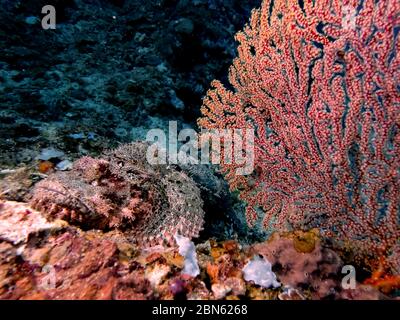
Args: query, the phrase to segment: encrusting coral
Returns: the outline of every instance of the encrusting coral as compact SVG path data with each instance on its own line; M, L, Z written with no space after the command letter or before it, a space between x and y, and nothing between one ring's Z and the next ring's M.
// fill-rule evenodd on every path
M340 283L342 262L339 256L332 250L322 246L319 238L311 231L308 233L303 233L302 238L309 237L314 238L313 245L309 247L301 247L301 251L298 246L299 236L297 232L284 236L285 235L274 234L268 241L254 245L253 250L271 263L280 280L288 286L294 289L298 289L307 290L308 294L314 299L320 299L328 296L332 293L336 292Z
M388 298L371 285L363 285L357 284L355 289L344 290L340 285L340 278L336 272L342 265L341 260L317 242L311 252L299 254L294 247L294 239L289 235L276 235L269 241L251 246L242 246L234 240L219 242L210 240L200 243L190 250L197 257L200 274L193 276L185 274L185 257L181 256L177 247L157 247L144 249L141 245L134 244L126 238L124 232L117 230L106 232L99 230L91 230L85 231L64 222L50 223L45 222L40 212L34 210L25 203L0 200L0 240L0 299L126 299L131 300L156 299L160 300L181 299L224 299L228 300L249 299L282 299L286 300L327 298L334 299L379 299ZM256 255L272 263L272 271L282 285L277 288L264 288L257 285L254 281L245 279L245 267ZM290 264L292 268L282 267L285 263Z
M191 178L183 172L166 165L150 165L146 159L147 143L137 142L123 145L113 151L108 151L100 158L83 157L75 162L72 170L67 172L57 172L36 184L30 202L33 207L43 212L48 219L63 219L84 229L98 229L105 230L116 229L123 230L131 240L147 246L172 243L176 233L189 238L198 236L203 224L203 204L199 189Z

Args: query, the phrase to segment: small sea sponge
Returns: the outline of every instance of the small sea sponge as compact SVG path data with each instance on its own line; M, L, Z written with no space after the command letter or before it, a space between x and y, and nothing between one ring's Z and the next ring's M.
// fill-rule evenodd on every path
M266 259L258 256L254 256L254 258L247 263L243 269L244 277L245 281L254 281L254 283L262 287L267 288L271 287L278 288L281 284L277 280L276 275L272 271L271 267L272 267L271 263Z
M203 203L199 189L193 180L185 173L171 166L163 165L153 166L146 161L146 153L148 144L137 142L121 146L114 150L108 151L100 158L83 157L75 162L72 170L67 172L56 172L35 185L30 203L34 207L41 211L50 219L63 219L84 229L99 229L103 230L118 229L124 232L132 240L146 246L156 245L162 243L174 243L174 235L179 234L188 238L196 237L202 228L204 220Z
M53 170L54 168L54 163L50 162L52 161L45 160L47 161L40 161L38 165L38 171L41 173L46 174Z
M305 232L300 230L294 232L293 237L293 245L297 252L304 253L309 253L313 251L315 249L316 243L318 239L318 231L317 229L313 229Z

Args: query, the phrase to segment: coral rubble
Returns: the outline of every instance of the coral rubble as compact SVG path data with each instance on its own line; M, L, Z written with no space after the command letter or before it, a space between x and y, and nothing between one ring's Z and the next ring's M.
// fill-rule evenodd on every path
M133 243L119 230L106 231L94 230L84 231L65 222L61 224L42 223L40 213L30 208L27 204L3 201L0 207L0 226L8 226L0 229L0 299L158 299L162 300L181 299L315 299L319 298L340 299L381 299L387 297L372 286L359 284L352 290L342 289L336 271L342 264L335 254L318 243L311 252L304 253L296 251L292 238L285 235L274 236L272 240L251 246L243 246L234 241L215 242L210 240L196 244L196 252L200 274L194 277L183 273L185 264L177 246L144 248ZM245 279L243 270L254 258L254 254L263 259L267 257L271 262L272 270L282 285L276 288L265 288ZM14 220L29 211L30 221L39 221L23 229ZM323 266L322 282L318 284L319 266ZM16 239L15 234L22 235Z

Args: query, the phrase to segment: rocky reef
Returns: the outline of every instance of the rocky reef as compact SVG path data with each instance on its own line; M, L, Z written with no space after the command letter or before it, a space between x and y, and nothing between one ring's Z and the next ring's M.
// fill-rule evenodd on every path
M233 36L243 25L253 7L258 6L261 0L241 1L209 0L105 1L77 0L52 1L57 11L57 26L55 30L42 30L41 25L41 10L47 1L28 0L24 1L0 1L0 103L0 168L13 168L25 164L36 164L37 158L45 148L53 148L64 153L60 160L74 160L83 155L95 155L108 148L114 148L120 143L144 138L149 128L167 128L169 119L179 120L181 127L192 127L199 113L202 96L212 79L224 75L236 51L236 46Z
M378 211L390 208L392 232L390 245L396 244L385 259L374 259L374 265L355 258L352 244L359 240L369 244L379 239L378 234L389 235L386 228L372 226L369 239L362 228L348 222L348 218L368 227L372 224L338 209L337 202L330 201L330 215L341 223L329 225L331 234L322 234L325 228L315 223L304 227L278 219L279 209L291 216L301 216L295 206L299 201L285 200L291 185L295 195L314 208L317 198L308 197L309 186L298 188L299 178L307 173L304 166L324 174L306 176L305 182L318 182L318 188L330 199L333 189L327 187L329 180L344 189L342 200L351 197L346 188L357 187L324 176L328 167L336 171L337 164L321 165L301 154L295 174L288 178L295 159L289 154L307 150L302 134L314 143L317 132L300 129L301 116L308 118L314 103L321 109L325 104L305 93L320 80L330 84L329 78L315 75L314 68L324 69L315 56L318 50L328 50L320 55L343 67L349 66L357 81L346 81L351 86L362 80L352 59L358 59L346 46L335 52L324 46L336 39L322 30L328 25L308 15L315 2L318 14L328 9L317 2L248 0L84 0L52 1L57 10L57 29L46 30L41 27L41 10L46 0L5 1L0 1L0 188L0 299L51 300L281 300L400 299L399 257L397 208L384 201ZM256 129L255 171L246 176L232 176L224 165L179 163L151 163L146 159L149 143L145 141L150 128L168 132L171 121L177 122L177 130L202 128L235 129L252 124ZM366 176L384 183L375 200L387 193L397 202L398 189L384 186L387 177L398 187L398 170L388 170L386 178L363 166L368 172ZM394 127L385 135L391 161L395 159L394 144L398 142L398 114L392 102ZM329 100L335 107L325 110L325 120L332 116L339 120L333 111L353 101L346 95L357 91L345 90L344 103L332 96ZM306 114L282 112L282 118L272 127L275 111L301 105L294 98L305 101ZM359 236L338 245L332 235L340 229L348 232L351 226ZM376 48L396 48L399 39L397 25L390 46L379 45L384 27L376 28ZM267 69L259 54L269 57L264 45L278 55ZM265 141L274 135L273 127L289 141L290 149L277 140ZM376 64L378 72L369 88L374 96L381 77L380 64ZM279 27L258 33L257 28L269 26L271 14ZM278 30L293 37L295 47L287 46ZM356 165L356 147L352 144L346 155ZM328 37L322 46L309 39L317 30L318 38ZM376 130L364 131L368 141L376 141ZM295 78L302 90L285 91ZM321 113L314 113L322 130L334 130L318 118ZM389 127L368 113L368 118L385 130ZM331 80L345 75L334 67ZM282 102L276 109L274 94L282 95ZM272 40L259 40L255 35L270 34ZM253 17L243 31L234 38L252 13ZM273 75L260 77L257 72L277 71ZM359 179L354 169L345 177ZM396 50L390 49L389 61L394 61ZM271 100L270 111L266 112L264 100ZM338 19L328 31L335 35ZM353 130L358 124L352 122L344 126ZM304 53L305 44L316 47ZM373 7L379 3L372 1L362 1ZM215 88L205 93L213 79ZM316 86L311 92L316 95L322 91ZM280 152L266 152L265 145ZM262 13L254 9L263 2ZM265 219L261 212L274 213ZM333 149L324 148L330 158ZM188 141L176 139L178 146ZM381 98L393 102L388 94ZM345 88L337 86L333 94ZM394 85L390 93L397 96ZM324 210L317 220L328 214ZM291 20L293 25L279 23ZM226 71L236 55L232 68ZM272 177L278 188L270 183ZM269 85L270 92L261 85ZM203 119L196 123L203 112Z
M276 235L270 241L248 246L244 246L233 240L218 242L212 239L200 242L194 247L200 273L194 277L184 273L185 257L179 254L177 246L144 248L130 241L130 235L116 229L111 231L91 230L86 231L59 220L50 223L43 220L42 214L23 203L0 201L0 299L156 299L160 300L185 299L224 299L228 300L249 299L294 300L317 299L385 299L390 298L374 287L357 283L355 289L343 289L339 272L344 264L335 252L322 246L318 237L314 232L307 236L313 239L307 246L298 246L304 237L297 234ZM244 279L244 268L256 255L270 262L280 285L275 287L264 287Z
M200 179L199 172L211 174L209 170L196 172L193 168L167 165L150 165L146 159L147 143L135 142L105 152L97 158L84 156L73 163L71 170L64 171L56 170L38 182L29 184L30 192L24 197L28 202L0 200L0 299L78 299L191 300L195 299L226 300L266 299L272 300L341 299L387 299L395 297L397 284L391 280L368 282L367 274L357 276L350 287L343 283L345 263L341 257L341 253L334 250L321 238L318 230L275 233L264 242L261 237L255 242L243 239L229 239L225 229L219 229L220 241L208 231L201 232L206 220L213 221L210 210L203 211L203 198L210 202L210 186ZM16 177L27 176L17 171Z

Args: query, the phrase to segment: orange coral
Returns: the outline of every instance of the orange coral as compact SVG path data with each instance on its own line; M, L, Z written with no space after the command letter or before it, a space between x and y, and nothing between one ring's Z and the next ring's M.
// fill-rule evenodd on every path
M39 172L44 174L48 173L54 169L54 163L53 163L49 161L40 161L38 165L38 168Z
M372 274L369 278L364 281L364 284L368 284L373 286L385 293L389 293L396 289L400 289L400 275L392 275L387 273L387 268L385 267L387 264L385 257L381 257L379 261L379 266Z
M211 283L216 283L218 282L219 274L219 269L218 265L210 263L207 263L206 269L207 273L211 280Z

